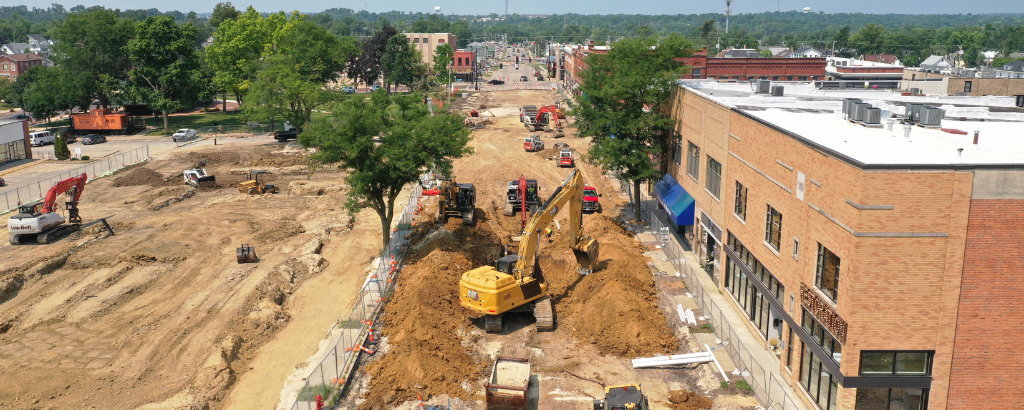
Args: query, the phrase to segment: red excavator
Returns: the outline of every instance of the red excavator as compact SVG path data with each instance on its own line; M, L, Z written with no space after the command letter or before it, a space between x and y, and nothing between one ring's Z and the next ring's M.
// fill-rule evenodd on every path
M82 221L79 215L77 205L88 177L84 174L60 181L48 191L43 201L38 201L18 206L18 214L10 218L8 222L8 229L11 234L10 242L13 246L25 243L32 239L39 243L46 244L64 237L76 231L80 230ZM65 203L68 216L67 220L56 212L56 201L58 196L66 192L71 199Z
M549 119L554 119L556 127L555 138L564 136L564 132L559 120L559 113L560 109L554 105L547 106L539 107L535 116L524 117L523 121L527 129L533 131L546 130L549 123Z

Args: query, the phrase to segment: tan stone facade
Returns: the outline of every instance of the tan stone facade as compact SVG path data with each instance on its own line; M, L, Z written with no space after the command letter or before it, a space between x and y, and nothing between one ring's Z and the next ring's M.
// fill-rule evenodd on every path
M420 53L423 62L429 66L433 65L434 52L437 46L447 43L451 45L453 51L458 48L456 36L448 33L404 33L408 40Z
M840 383L834 409L856 410L859 386L881 387L879 379L860 375L861 351L933 351L927 409L1009 408L1006 394L1018 394L995 380L999 369L1024 368L1024 361L1008 347L1024 321L1013 306L1010 294L1024 295L1021 246L1024 229L1020 224L1024 201L1008 203L1001 198L979 210L971 192L977 192L974 169L886 169L849 160L743 112L716 102L702 94L682 87L674 93L672 111L682 152L678 165L670 156L668 171L695 200L698 220L702 211L720 227L724 244L732 234L785 288L779 313L772 307L771 317L784 320L777 333L785 343L791 325L803 326L803 306L816 306L816 319L841 342ZM835 302L816 286L819 244L840 258L839 276ZM800 340L794 340L793 371L787 370L785 353L778 364L811 409L820 408L800 384ZM769 206L782 214L781 238L778 250L766 242L766 222ZM722 164L721 191L717 198L706 189L709 156ZM1005 241L1002 247L974 229L988 232L1009 214L1017 215L1015 225L996 229ZM695 179L687 174L688 148L691 142L700 148L699 176ZM725 252L719 252L715 277L724 294L729 294ZM989 311L985 284L1003 284L997 303L998 314ZM745 217L735 213L737 181L747 189ZM695 222L694 249L699 255L703 228ZM991 319L981 322L963 316L962 310ZM986 390L1003 389L1002 395L991 393ZM743 315L743 308L737 303L733 306ZM965 268L965 252L971 263ZM755 324L747 323L755 335ZM1005 254L1006 245L1015 249Z

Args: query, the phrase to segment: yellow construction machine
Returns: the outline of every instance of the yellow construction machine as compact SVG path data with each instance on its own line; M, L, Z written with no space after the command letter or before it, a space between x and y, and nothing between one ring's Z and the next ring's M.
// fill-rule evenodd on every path
M648 410L649 406L647 398L643 395L640 385L636 384L628 384L630 385L609 386L605 388L606 395L604 399L594 400L594 410Z
M260 176L269 173L266 171L257 170L248 172L245 181L238 184L238 189L240 193L246 193L251 195L258 194L275 193L279 192L279 188L277 186L260 181Z
M554 330L554 314L544 277L537 267L538 253L544 230L564 206L569 206L569 233L573 250L578 264L577 268L581 274L588 274L592 271L591 263L596 262L599 252L599 242L582 234L582 221L585 184L577 169L571 174L530 218L520 239L518 254L508 255L497 260L494 266L483 266L464 273L460 281L459 292L460 303L465 307L485 314L485 330L489 332L500 332L503 327L502 317L506 312L532 311L537 321L537 330Z

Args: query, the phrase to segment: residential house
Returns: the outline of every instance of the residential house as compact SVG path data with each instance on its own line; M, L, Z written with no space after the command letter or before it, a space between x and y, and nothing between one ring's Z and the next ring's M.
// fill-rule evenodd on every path
M811 47L802 47L797 49L796 49L791 57L796 58L818 58L822 57L822 53L819 51Z
M29 51L29 43L8 43L0 46L0 50L4 54L21 54Z
M901 62L895 55L889 54L869 54L867 55L863 55L859 58L864 61L880 63L886 64L894 66L902 66Z
M24 74L29 68L40 65L49 66L53 66L53 62L36 54L28 53L15 54L0 55L0 77L5 77L11 80L16 80L18 76Z
M48 58L50 56L51 52L52 41L45 39L41 34L28 34L29 41L28 44L29 45L28 49L30 53L36 54L44 58Z
M949 70L954 67L954 62L949 58L945 56L931 55L922 62L919 66L926 72L930 72L937 73L945 70Z
M716 57L721 58L763 58L758 49L737 49L729 48L718 53Z
M996 69L996 78L1024 78L1024 61L1017 60L1019 61L1013 61L1006 64L1001 67Z

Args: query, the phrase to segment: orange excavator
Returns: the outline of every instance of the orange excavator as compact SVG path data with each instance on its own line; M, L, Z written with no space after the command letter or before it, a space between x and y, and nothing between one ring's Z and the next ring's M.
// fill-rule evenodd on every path
M88 178L85 173L63 180L50 188L43 201L38 201L20 205L18 209L18 214L10 218L8 222L8 229L11 236L9 242L13 245L23 244L33 239L37 242L44 244L55 241L81 229L82 220L77 206ZM56 202L59 195L67 192L70 200L64 204L68 215L67 220L56 212Z
M564 136L563 128L559 120L560 115L564 118L564 114L560 113L561 109L555 105L550 105L541 107L537 111L536 116L525 117L523 122L528 130L533 131L550 130L548 126L550 119L554 120L556 127L555 134L555 138Z

